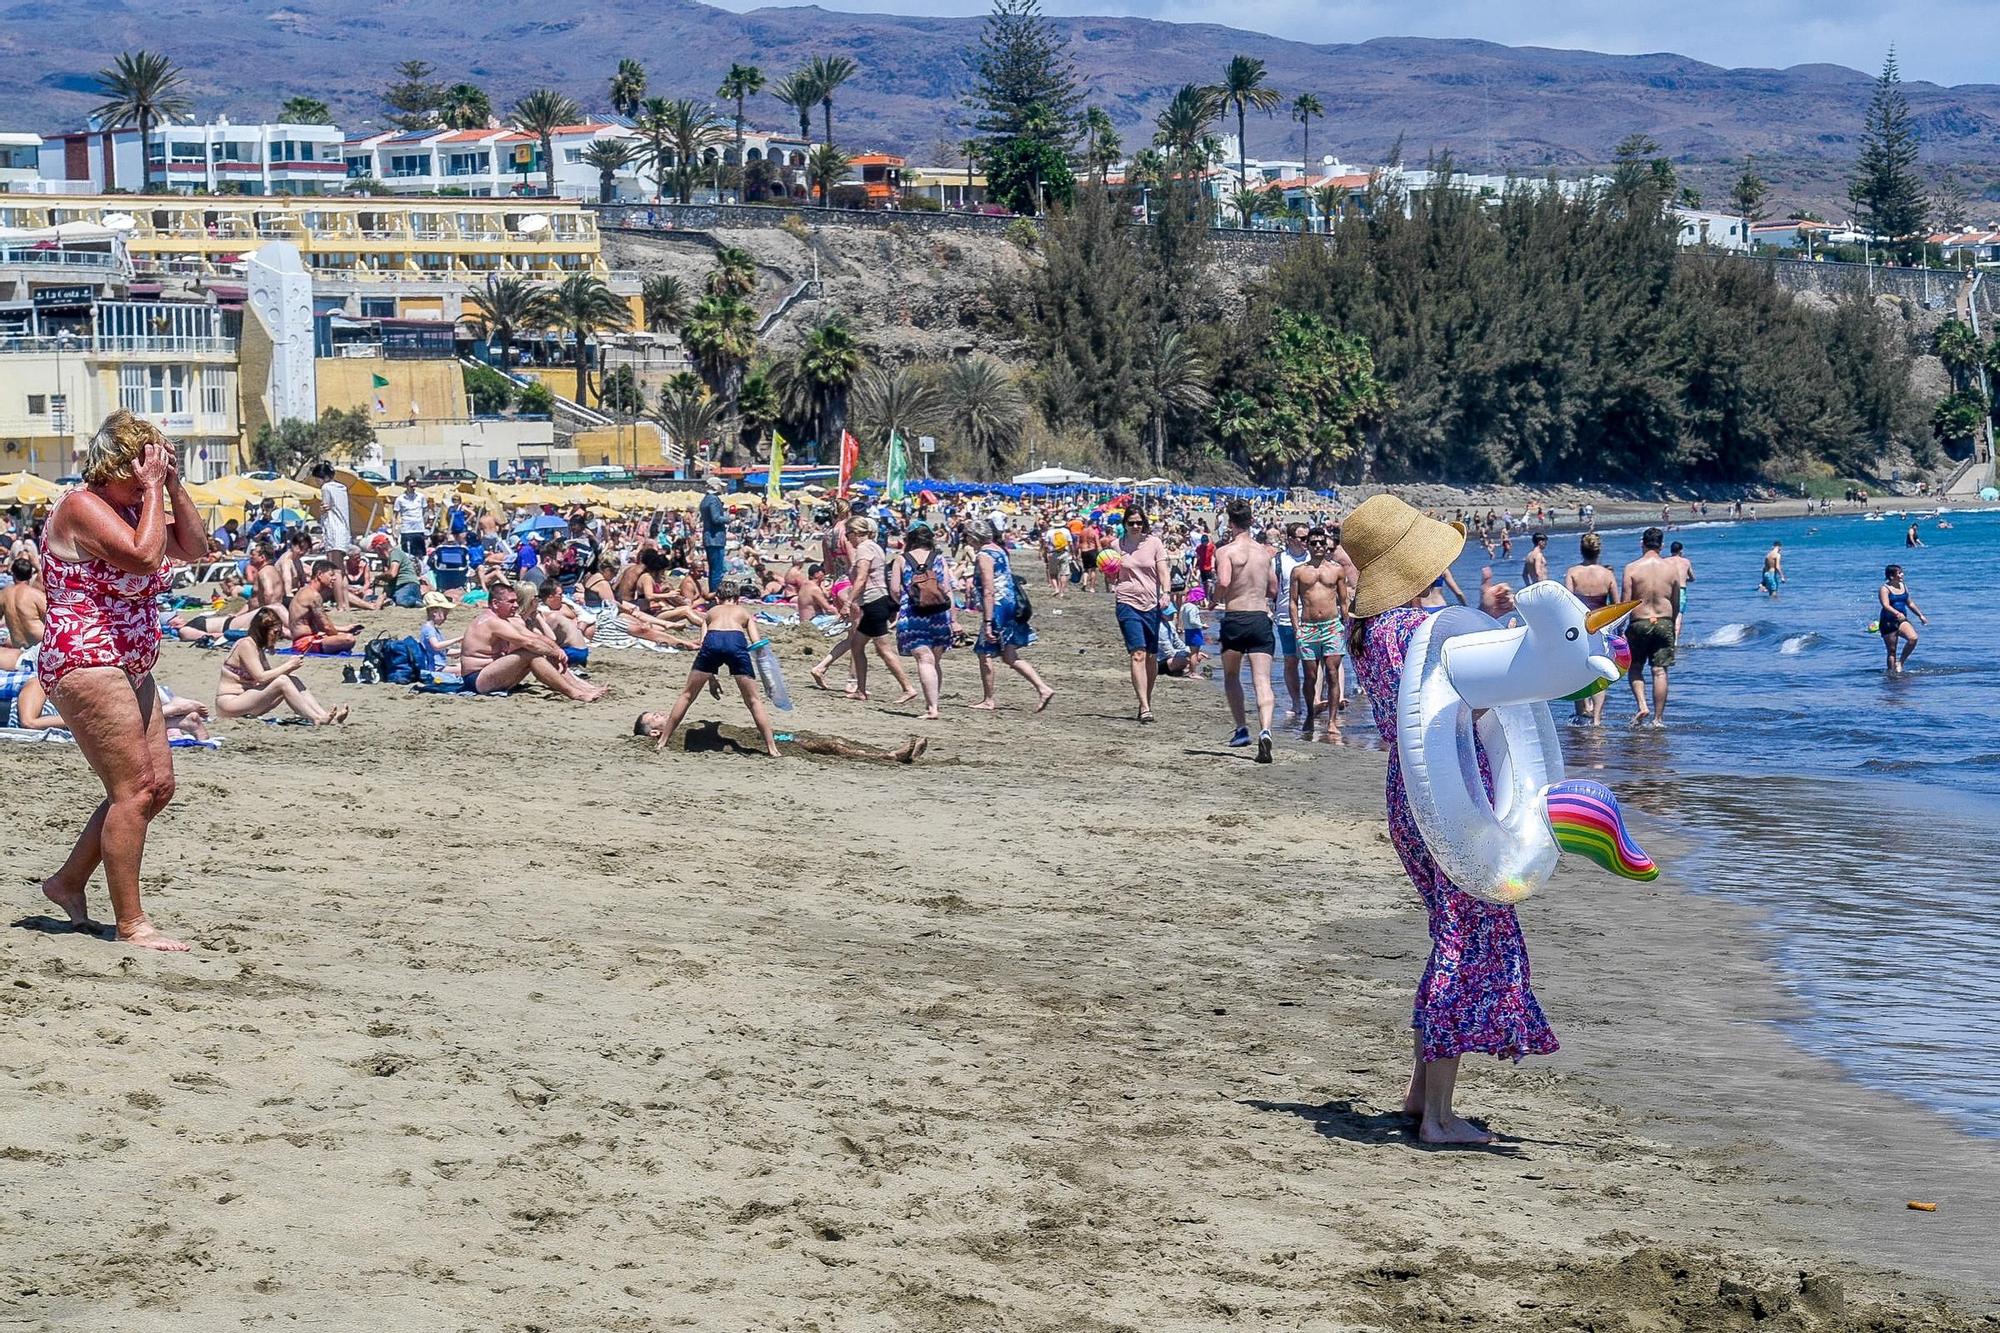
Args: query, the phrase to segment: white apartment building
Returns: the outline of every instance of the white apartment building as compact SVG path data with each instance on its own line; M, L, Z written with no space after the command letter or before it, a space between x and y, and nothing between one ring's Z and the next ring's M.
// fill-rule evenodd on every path
M0 132L0 191L33 190L39 180L39 160L42 141L39 135L30 133Z
M1748 251L1751 247L1750 229L1744 218L1724 213L1676 207L1672 210L1678 222L1677 242L1684 246L1706 246L1729 251Z
M235 125L221 117L214 123L154 125L143 148L154 190L228 192L259 196L337 192L346 183L339 128L328 125ZM108 189L139 190L143 187L142 148L137 128L110 130L90 129L41 139L38 152L39 176L51 192L101 193Z

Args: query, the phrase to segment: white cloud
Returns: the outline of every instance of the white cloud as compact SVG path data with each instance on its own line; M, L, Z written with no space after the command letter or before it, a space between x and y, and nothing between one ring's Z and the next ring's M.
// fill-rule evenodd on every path
M1671 4L1653 0L1434 0L1424 7L1374 0L1044 0L1048 13L1071 15L1116 14L1247 28L1305 42L1347 42L1394 36L1454 37L1619 53L1672 52L1719 65L1779 67L1825 61L1875 73L1891 43L1897 47L1905 79L1947 83L2000 81L1993 53L2000 48L2000 4L1990 0L1928 0L1893 7L1853 0L1679 0ZM819 0L837 10L935 15L983 13L984 0ZM731 9L757 8L744 0L723 0Z

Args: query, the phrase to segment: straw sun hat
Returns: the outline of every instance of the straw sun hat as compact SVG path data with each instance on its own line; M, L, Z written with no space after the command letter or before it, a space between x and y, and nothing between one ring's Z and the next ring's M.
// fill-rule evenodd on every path
M1459 524L1433 520L1394 496L1381 493L1363 502L1341 522L1341 544L1357 566L1359 576L1351 614L1364 619L1408 603L1420 595L1447 569L1464 547L1464 530Z

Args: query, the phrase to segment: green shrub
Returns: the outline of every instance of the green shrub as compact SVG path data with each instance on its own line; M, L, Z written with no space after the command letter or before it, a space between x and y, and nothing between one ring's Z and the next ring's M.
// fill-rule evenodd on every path
M553 414L555 395L547 386L538 381L520 387L516 395L516 405L519 412L526 415L548 416Z
M496 415L505 411L515 399L515 386L507 377L488 367L468 365L463 370L464 385L473 413L481 415Z
M1006 229L1006 238L1024 250L1033 251L1039 248L1041 238L1039 230L1033 221L1026 217L1018 217Z

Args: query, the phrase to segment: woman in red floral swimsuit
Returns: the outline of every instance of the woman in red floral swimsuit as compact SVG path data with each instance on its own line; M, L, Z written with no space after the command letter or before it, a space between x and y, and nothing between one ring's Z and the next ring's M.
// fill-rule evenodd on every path
M107 417L84 456L84 486L59 500L44 530L42 549L48 616L37 668L41 682L106 792L63 866L43 884L43 891L80 928L94 928L86 906L86 884L101 861L121 941L145 948L179 952L189 946L160 933L141 910L139 876L148 825L174 794L174 776L159 696L151 673L160 649L156 597L168 587L169 559L194 560L206 554L206 530L177 473L173 448L157 428L124 410Z

